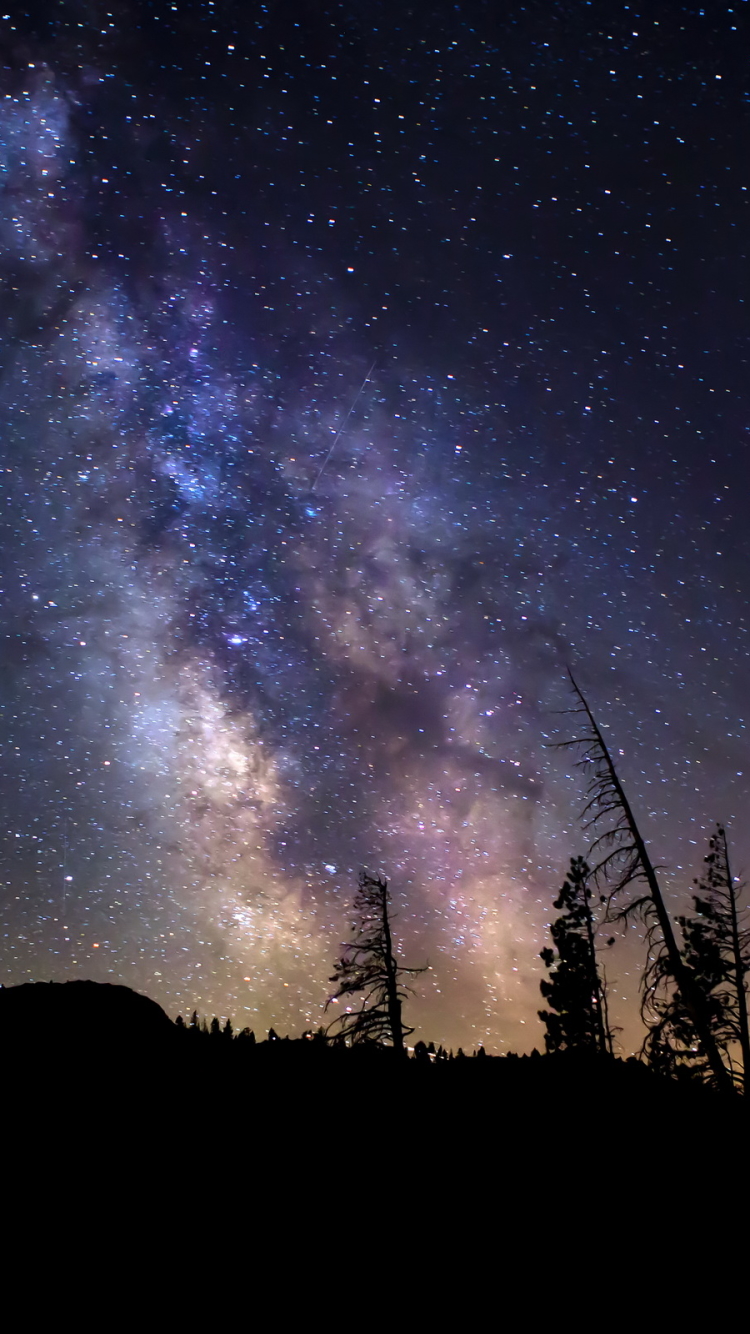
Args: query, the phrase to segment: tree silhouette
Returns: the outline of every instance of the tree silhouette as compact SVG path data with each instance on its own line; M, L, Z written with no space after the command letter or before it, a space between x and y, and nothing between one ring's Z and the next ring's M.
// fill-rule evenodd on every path
M682 956L703 996L713 1037L731 1066L731 1050L739 1048L741 1069L733 1071L736 1084L743 1089L750 1069L750 1043L745 975L750 971L750 933L740 901L741 888L732 874L725 828L719 824L710 839L703 877L695 880L694 914L679 917L684 942ZM652 1022L642 1050L652 1065L673 1074L686 1071L713 1082L713 1075L695 1027L670 974L667 957L662 958L661 989L652 1001Z
M353 939L344 946L330 981L338 983L337 990L327 1003L325 1008L342 998L362 994L362 1007L339 1015L328 1028L338 1028L337 1036L351 1044L388 1042L400 1054L405 1053L405 1038L415 1031L403 1024L402 1006L410 989L402 982L405 975L422 973L425 968L410 968L399 964L393 945L388 881L362 871L353 907L355 921L352 926Z
M591 870L583 857L571 858L569 873L553 906L562 914L550 927L554 947L541 950L541 957L550 972L550 980L541 980L540 991L552 1009L539 1011L539 1016L545 1026L545 1048L548 1053L573 1049L612 1055L612 1038L608 1022L605 989L600 977L596 953L594 920L591 905Z
M700 1041L717 1088L734 1093L735 1085L714 1037L704 995L680 952L655 869L607 745L585 696L569 670L569 676L579 706L568 712L581 720L581 734L560 744L561 749L575 748L581 756L576 765L587 775L587 798L582 817L585 828L594 836L588 855L596 857L591 872L594 885L607 885L605 920L625 923L636 917L645 925L648 956L642 984L642 1012L648 1024L652 1001L668 968Z

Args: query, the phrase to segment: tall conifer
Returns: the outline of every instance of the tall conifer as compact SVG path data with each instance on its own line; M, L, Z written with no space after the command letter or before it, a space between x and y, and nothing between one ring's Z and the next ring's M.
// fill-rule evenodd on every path
M550 973L550 979L540 982L540 990L552 1009L539 1011L539 1016L545 1026L545 1045L548 1053L573 1049L611 1055L612 1039L608 1021L605 991L599 972L596 952L595 927L591 904L590 868L583 857L571 859L569 873L553 906L562 913L550 927L554 947L541 950L541 956Z
M750 1037L748 1031L748 1005L745 979L750 969L750 929L740 899L741 888L732 873L725 829L719 824L710 839L703 875L694 882L693 913L678 918L683 938L682 957L702 994L712 1036L732 1071L736 1085L744 1090L750 1067ZM671 1074L688 1071L715 1083L702 1040L671 974L667 957L653 979L649 1031L643 1049L651 1064Z

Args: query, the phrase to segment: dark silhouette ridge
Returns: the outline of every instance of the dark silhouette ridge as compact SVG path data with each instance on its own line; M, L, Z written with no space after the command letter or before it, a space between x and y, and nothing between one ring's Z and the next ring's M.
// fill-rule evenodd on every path
M686 1111L724 1106L724 1096L697 1083L668 1080L631 1056L627 1061L579 1049L548 1054L490 1056L481 1048L469 1055L417 1042L411 1057L387 1044L330 1042L322 1030L296 1038L280 1038L271 1028L266 1039L258 1042L250 1030L234 1031L230 1022L197 1023L172 1022L155 1001L124 986L83 981L62 983L28 983L0 990L0 1057L6 1073L21 1066L39 1083L73 1056L74 1090L86 1098L90 1081L113 1069L127 1069L131 1091L214 1104L252 1092L252 1107L297 1107L302 1096L307 1110L329 1108L347 1091L367 1090L372 1095L396 1089L419 1104L422 1097L430 1107L437 1097L446 1112L511 1118L536 1111L545 1118L557 1103L632 1105L661 1101Z
M321 1032L291 1039L270 1033L263 1040L210 1023L173 1024L157 1004L127 988L81 981L62 984L29 983L0 992L0 1088L12 1169L24 1174L32 1164L65 1163L77 1174L74 1196L82 1176L108 1191L100 1170L119 1172L123 1160L134 1180L158 1181L170 1173L177 1193L189 1190L189 1210L218 1207L229 1217L237 1206L236 1182L244 1179L246 1198L263 1198L270 1209L303 1190L327 1199L333 1174L352 1171L365 1127L376 1126L382 1160L404 1161L405 1151L419 1177L430 1163L430 1189L444 1203L464 1195L474 1209L494 1179L494 1191L527 1190L529 1173L554 1170L557 1185L588 1153L604 1126L631 1145L633 1128L659 1117L677 1154L744 1129L743 1102L696 1082L667 1079L633 1057L626 1061L585 1052L492 1056L483 1051L447 1053L424 1043L402 1054L388 1044L329 1042ZM237 1153L225 1160L197 1151L237 1131ZM455 1171L468 1145L482 1163L481 1174ZM625 1191L638 1148L612 1169ZM142 1206L138 1193L126 1196L126 1213L140 1226Z
M656 1116L666 1128L677 1162L701 1145L744 1130L741 1100L704 1087L661 1077L641 1062L572 1052L543 1055L439 1054L424 1043L411 1055L379 1043L331 1043L319 1034L291 1039L269 1035L261 1041L208 1024L174 1025L157 1005L129 989L84 982L57 985L29 984L0 993L0 1102L4 1122L5 1176L16 1175L19 1196L35 1209L54 1192L56 1240L64 1217L73 1227L108 1229L114 1213L138 1239L157 1220L161 1248L165 1219L177 1230L205 1219L223 1227L254 1227L276 1247L313 1207L320 1227L320 1211L350 1210L349 1183L366 1169L378 1174L366 1207L369 1222L390 1199L394 1164L407 1187L419 1186L426 1218L462 1219L473 1236L489 1201L539 1201L543 1190L558 1192L566 1215L598 1170L598 1147L605 1132L618 1152L606 1154L606 1190L619 1198L632 1192L633 1169L644 1156L637 1131ZM714 1192L714 1178L701 1170L700 1181Z
M164 1011L154 1000L123 985L102 983L86 980L72 980L62 983L27 983L0 989L0 1043L5 1051L11 1046L27 1052L74 1048L96 1048L103 1053L123 1048L150 1047L174 1043L177 1029Z

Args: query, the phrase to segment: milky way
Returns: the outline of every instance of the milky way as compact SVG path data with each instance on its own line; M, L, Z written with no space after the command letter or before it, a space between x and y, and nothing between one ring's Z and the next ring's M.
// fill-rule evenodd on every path
M429 20L398 5L172 6L63 4L47 25L4 18L4 100L0 103L3 540L2 787L5 809L1 975L5 982L78 976L129 983L177 1011L230 1014L236 1024L294 1032L318 1025L360 867L389 875L406 961L431 964L410 1011L421 1035L453 1045L524 1049L539 1042L539 952L568 857L584 848L575 820L581 782L549 743L565 735L566 663L573 664L603 721L677 906L697 871L712 821L735 819L736 860L747 856L746 653L747 98L733 14L598 6L513 6L501 20L481 5L435 5ZM614 1016L632 1046L641 946L634 933L609 956Z

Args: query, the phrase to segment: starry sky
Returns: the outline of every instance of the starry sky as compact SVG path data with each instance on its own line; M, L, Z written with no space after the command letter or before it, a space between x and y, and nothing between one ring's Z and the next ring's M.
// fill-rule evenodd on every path
M566 664L571 663L603 724L675 909L683 907L715 819L728 822L737 868L750 864L747 739L747 237L750 188L746 4L444 3L180 0L176 3L69 1L0 17L2 551L0 981L87 977L137 986L175 1013L197 1009L292 1035L319 1024L360 867L389 875L405 961L430 964L408 1013L424 1039L500 1052L541 1045L538 954L569 857L586 849L577 825L581 780L551 743L569 734ZM606 955L612 1010L624 1051L636 1046L640 937L632 930Z

